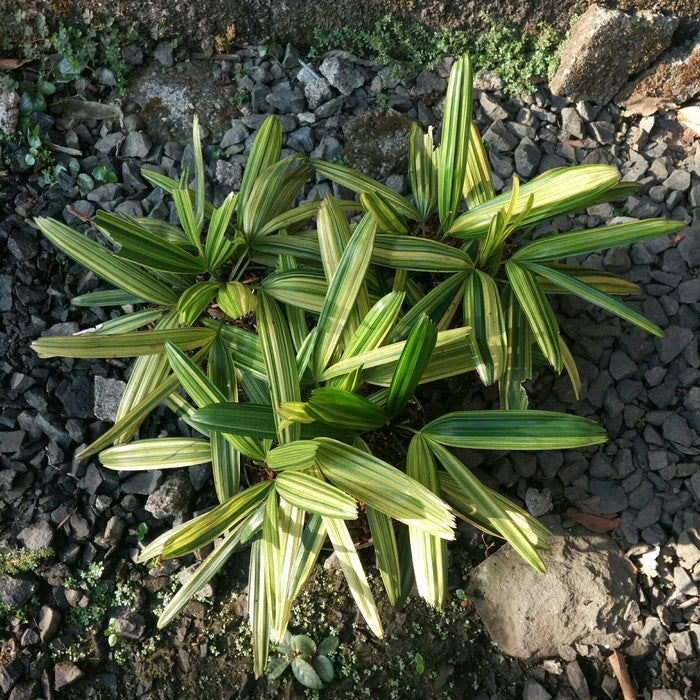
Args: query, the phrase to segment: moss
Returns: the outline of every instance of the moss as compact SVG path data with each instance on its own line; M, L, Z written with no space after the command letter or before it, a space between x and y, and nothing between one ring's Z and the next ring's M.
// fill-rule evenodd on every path
M532 88L532 77L548 78L556 67L563 36L544 23L539 25L536 32L523 31L507 21L485 18L486 30L481 32L473 30L449 29L434 30L420 23L405 24L389 13L368 30L347 27L313 31L311 54L334 49L343 49L367 58L379 64L392 64L396 73L410 74L434 65L443 58L470 52L476 73L487 71L500 75L506 92L530 92Z
M407 169L407 140L413 123L395 110L375 108L360 115L350 122L347 128L344 148L350 167L373 178L382 179L393 173L404 173Z

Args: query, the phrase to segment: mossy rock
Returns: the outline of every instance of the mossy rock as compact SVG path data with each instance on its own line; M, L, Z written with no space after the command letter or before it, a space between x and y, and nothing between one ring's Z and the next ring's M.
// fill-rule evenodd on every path
M410 120L394 110L374 108L351 120L345 128L345 151L350 167L376 179L384 179L392 174L403 174L407 172L408 139L412 124Z

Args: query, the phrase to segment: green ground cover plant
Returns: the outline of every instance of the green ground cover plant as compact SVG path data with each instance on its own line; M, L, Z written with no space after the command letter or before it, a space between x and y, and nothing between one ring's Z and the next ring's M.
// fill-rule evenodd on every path
M435 30L418 23L407 25L391 14L387 14L369 30L346 27L313 31L310 51L311 57L329 50L340 49L371 59L374 63L391 65L398 74L407 75L414 74L425 67L431 67L447 56L458 56L468 51L478 72L488 71L501 76L505 92L527 94L533 91L532 77L543 79L551 77L559 61L559 50L564 37L546 24L539 25L537 34L524 31L509 24L505 21L486 17L489 29L476 35L468 30Z
M578 166L550 172L496 197L483 145L471 121L472 75L470 59L463 55L452 68L439 147L415 126L409 142L411 200L341 164L281 155L282 127L269 116L256 135L239 190L215 208L205 197L204 164L197 120L193 129L195 172L192 187L186 170L179 182L147 170L142 174L174 198L181 226L99 212L94 221L102 243L51 219L37 219L37 226L55 245L113 286L72 300L86 306L140 304L140 309L112 319L90 334L37 339L32 346L43 357L137 357L114 426L81 453L83 458L98 454L103 466L116 470L171 469L211 462L218 506L151 539L139 554L142 562L185 556L214 542L214 548L160 613L159 626L166 625L238 549L249 547L248 605L256 676L266 668L270 642L284 645L292 604L312 572L325 542L330 541L356 604L370 629L382 638L382 623L356 544L371 539L388 600L400 606L416 581L420 596L439 610L446 600L447 542L454 537L455 516L508 541L535 569L545 570L539 551L546 546L548 532L535 518L480 482L448 448L520 450L565 449L603 443L606 433L593 421L576 416L529 409L523 385L538 360L568 372L577 388L576 366L561 337L547 295L571 292L658 335L662 331L614 297L637 289L617 276L554 261L679 230L679 223L654 220L521 240L540 222L629 194L633 186L620 183L616 169L605 166ZM499 382L500 410L452 412L427 422L414 398L417 386L474 372L487 384ZM164 402L200 436L133 440L143 419ZM296 206L301 189L316 172L358 193L360 201L339 201L331 197Z

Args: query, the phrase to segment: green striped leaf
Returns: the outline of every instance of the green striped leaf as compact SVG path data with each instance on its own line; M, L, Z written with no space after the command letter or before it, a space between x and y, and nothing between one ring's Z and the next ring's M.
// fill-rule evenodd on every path
M409 201L394 191L369 177L362 175L347 167L338 164L312 159L311 163L318 173L359 194L370 192L378 193L398 212L405 216L410 220L418 220L422 217Z
M95 332L102 334L117 334L137 330L159 319L164 314L162 309L147 310L126 314L122 316L108 320L100 324Z
M479 510L472 499L468 497L452 477L447 472L439 472L439 478L440 490L443 498L451 505L460 518L489 534L499 537L504 537L499 528L500 522L499 518L488 517L484 512ZM483 486L489 497L498 504L512 521L520 527L524 535L536 549L546 549L552 533L534 517L495 491L487 487Z
M615 274L593 268L551 263L544 265L554 270L568 275L602 292L612 295L631 295L640 294L640 286ZM545 294L558 294L569 293L565 290L538 276L538 282Z
M285 198L283 191L291 173L290 168L298 156L292 155L274 163L264 170L260 172L250 190L247 200L239 214L240 226L247 240L251 242L261 237L260 231L264 225L278 213L287 208L281 205Z
M461 250L429 239L389 234L376 234L372 256L372 264L408 270L449 273L454 272L464 271L472 267L472 262L468 255Z
M213 329L218 332L231 351L237 368L242 371L251 374L258 379L267 380L264 362L259 337L250 331L231 325L203 318L202 322L205 327Z
M470 126L469 143L467 158L467 165L463 188L463 195L470 210L494 198L495 193L489 161L476 123L472 121Z
M326 280L330 284L339 266L345 250L351 238L351 231L345 214L334 197L328 196L324 200L319 211L317 222L318 228L318 240L322 264ZM366 286L363 282L359 288L354 306L349 317L344 333L345 337L355 329L360 322L360 317L365 315L369 309L369 301Z
M251 628L253 645L254 673L256 679L262 675L267 665L270 633L270 623L265 582L267 569L271 564L266 561L264 543L260 538L256 538L252 543L250 559L248 587L248 615Z
M357 505L355 499L347 495L341 490L322 480L300 471L288 470L278 475L274 482L277 493L288 502L308 512L332 518L351 520L357 518Z
M293 567L294 574L290 582L287 597L292 602L297 596L310 575L317 561L323 544L326 540L327 533L321 517L317 515L311 515L304 529L301 541Z
M276 525L272 523L275 531L271 540L263 522L263 533L268 553L268 566L266 572L268 579L268 595L271 614L271 640L276 643L281 643L287 628L291 609L291 602L287 595L295 574L293 567L301 544L305 514L303 509L293 505L284 499L280 499Z
M165 341L169 341L184 350L196 349L210 342L214 335L213 331L206 328L175 328L177 329L141 331L109 335L95 334L68 336L43 337L33 342L31 346L40 357L113 358L133 357L163 353Z
M510 259L520 262L535 262L555 260L599 251L621 245L630 244L647 239L672 234L683 229L683 222L659 219L650 219L642 221L597 228L555 234L541 237L519 249Z
M635 311L616 299L575 278L546 266L534 264L524 264L532 275L536 274L542 276L550 282L582 298L659 337L663 337L664 333L658 326L641 314Z
M368 583L365 573L351 537L344 522L337 519L321 517L352 595L363 617L374 634L381 639L385 636L374 598Z
M144 303L144 300L134 295L119 289L110 289L101 291L91 292L75 297L71 299L71 304L76 306L93 307L124 306L124 305Z
M315 420L325 423L339 426L354 430L372 430L381 427L385 421L384 411L375 404L360 396L351 392L336 388L326 387L321 387L314 390L306 405L306 413Z
M405 219L385 198L381 193L375 192L368 192L360 195L360 200L366 211L373 215L377 222L378 230L389 233L400 234L406 234L410 231L408 225Z
M362 367L366 370L379 367L389 367L390 377L393 376L395 367L405 347L406 341L400 341L395 343L377 348L343 359L332 365L321 375L320 379L325 380L351 372L358 367ZM464 328L457 328L438 332L432 362L441 349L452 350L456 348L460 350L465 349L468 330ZM468 365L473 368L472 364Z
M533 273L528 269L513 262L507 262L505 266L506 273L514 294L529 321L531 332L548 361L557 372L561 372L562 366L562 361L559 342L559 329L553 310L547 298L541 289Z
M374 349L381 345L394 324L401 308L404 293L391 292L379 300L365 316L362 321L345 344L345 349L341 359L346 359ZM361 380L361 368L357 367L345 376L336 377L330 380L330 385L352 391L357 387Z
M519 411L491 410L448 413L428 423L422 430L422 434L433 441L448 446L481 450L527 450L568 449L604 443L606 439L605 431L591 420L577 416L545 411Z
M300 432L298 424L290 424L282 428L278 425L280 420L276 412L285 401L301 401L300 386L297 371L296 358L285 316L276 301L261 292L257 312L257 324L271 396L275 422L278 428L280 442L290 442L299 438Z
M427 316L423 316L413 328L409 335L397 364L389 389L386 407L387 416L391 421L402 411L413 394L428 365L437 341L437 329Z
M328 288L328 292L320 313L316 329L316 338L311 365L314 374L319 375L327 366L336 350L339 340L356 302L370 261L376 228L376 222L370 214L364 216L353 234L344 251Z
M518 523L510 519L498 500L492 497L488 489L482 485L467 467L442 446L428 439L428 446L460 488L474 503L478 511L490 520L498 522L499 532L527 562L537 570L544 573L545 567L537 551Z
M397 324L391 335L391 339L395 341L405 338L418 320L424 315L430 317L432 321L438 325L439 330L445 330L451 321L455 308L462 302L464 285L467 278L467 273L458 273L451 276L436 286L427 294L415 303L411 307L404 316Z
M261 237L266 236L280 230L296 226L309 220L317 213L320 206L320 202L316 201L308 204L302 205L280 214L274 217L267 223L259 229L258 234Z
M314 270L296 269L273 273L267 276L262 284L262 288L266 294L278 301L303 309L312 313L319 314L322 310L328 289L328 285L322 272Z
M527 393L522 384L532 376L532 338L528 320L510 287L506 287L503 292L502 304L508 333L508 344L504 369L499 381L500 408L507 410L525 410L528 406L528 400Z
M267 406L249 403L216 403L204 407L198 410L191 418L193 425L208 431L215 431L226 434L269 439L276 439L277 435L275 417L271 407Z
M257 298L253 293L249 286L236 281L230 281L220 287L217 296L217 303L227 316L234 319L244 316L254 311L257 307Z
M109 283L139 298L154 304L169 306L177 303L177 296L173 291L153 276L136 265L120 259L108 249L56 220L40 217L35 219L35 223L41 231L53 244L67 255Z
M173 192L173 198L181 225L192 245L199 253L203 255L204 249L201 242L192 198L190 190L186 188L186 184L184 182L182 187Z
M438 210L442 225L447 231L456 217L461 198L467 164L472 105L472 69L469 57L466 53L453 64L448 85L442 127L442 134L439 152L438 177Z
M269 256L288 255L292 256L297 260L310 261L316 263L321 263L318 235L316 231L303 231L292 235L267 235L266 237L257 239L251 243L250 248L251 253L257 260Z
M221 205L213 211L207 231L205 245L205 258L209 267L214 270L228 260L239 245L243 243L240 237L227 238L226 234L236 208L237 196L234 192L230 192Z
M100 232L120 246L117 256L135 263L154 269L177 273L192 274L204 272L206 268L204 261L194 257L180 247L154 235L146 229L127 219L111 213L99 210L95 218L95 224Z
M205 586L224 565L237 548L242 544L243 536L251 525L250 521L255 519L255 513L246 521L241 523L226 534L221 542L204 560L198 567L194 574L176 593L166 605L157 622L157 626L160 630L170 623L189 601L193 597Z
M195 249L185 232L179 227L166 221L161 220L148 217L134 217L123 215L127 220L134 222L137 225L165 241L176 244L177 246L191 250Z
M345 346L343 360L374 350L382 344L398 317L404 297L404 292L391 292L377 301L366 315Z
M252 485L231 498L202 515L198 516L187 522L186 527L174 531L164 542L160 554L165 558L172 558L184 555L197 550L211 542L227 530L234 527L254 512L266 498L274 482L268 481Z
M196 112L193 117L193 149L195 168L195 196L196 218L196 230L201 233L204 223L205 183L205 170L199 125L199 119Z
M269 116L265 120L256 134L244 172L237 202L237 212L240 217L254 183L260 174L279 159L282 145L282 129L279 120L273 116Z
M550 219L565 213L578 211L601 201L606 201L602 197L618 183L619 174L615 166L592 164L553 169L520 187L514 214L519 214L525 209L531 196L533 200L529 214L522 220L521 225L525 226L544 219ZM506 192L472 208L457 218L449 230L450 236L469 239L482 237L486 233L494 215L508 204L511 197L511 192Z
M215 431L211 431L210 436L212 459L212 469L216 494L220 503L234 496L240 489L240 448L249 457L259 457L264 454L254 439L239 438L232 440L230 435L228 439ZM226 401L238 402L237 382L234 364L230 353L218 335L212 345L207 364L208 379Z
M186 325L190 325L194 323L209 305L213 299L219 287L219 283L215 281L203 281L196 283L184 291L181 295L177 306L181 323Z
M99 456L100 460L105 467L110 469L127 471L157 469L165 469L191 466L211 462L211 448L208 440L204 440L185 438L157 438L140 440L123 445L116 446L103 451Z
M437 170L438 152L435 150L430 130L426 135L416 124L413 124L409 140L409 169L413 196L420 216L419 221L426 221L435 210L437 206L438 179Z
M310 356L312 339L310 337L305 310L296 306L289 305L285 305L284 311L287 317L290 334L294 349L297 354L298 377L302 377L306 370L307 363ZM278 267L280 272L292 272L298 269L298 265L296 260L293 256L285 255L280 255L278 261ZM303 357L300 363L300 357L303 353Z
M467 329L459 328L451 330L439 332L435 348L428 364L419 380L419 385L473 371L475 367L470 355L470 349ZM363 374L364 380L371 384L388 387L393 377L398 358L393 358L385 363L365 370Z
M275 471L293 470L302 469L311 469L314 465L316 452L318 448L318 443L310 440L304 440L302 441L297 441L278 446L267 453L266 461L269 468Z
M394 525L390 517L366 504L365 510L375 552L377 563L389 600L393 606L400 603L402 599L402 580L398 546L394 529Z
M493 278L479 270L474 270L467 279L464 292L463 312L465 325L471 325L470 343L471 355L481 380L486 385L490 385L499 379L504 368L507 345L507 341L501 304L496 285Z
M328 438L316 438L320 445L316 455L316 463L326 477L339 488L352 496L391 517L445 539L453 539L454 520L446 506L439 498L392 466L376 457L361 450Z
M419 529L409 526L408 530L415 578L419 594L430 605L439 610L443 609L447 591L447 550L445 540L426 533ZM435 494L440 494L437 469L426 440L422 435L416 434L409 444L406 466L407 475Z
M581 384L579 373L574 359L568 347L560 335L559 338L563 364L569 376L576 399L579 399Z

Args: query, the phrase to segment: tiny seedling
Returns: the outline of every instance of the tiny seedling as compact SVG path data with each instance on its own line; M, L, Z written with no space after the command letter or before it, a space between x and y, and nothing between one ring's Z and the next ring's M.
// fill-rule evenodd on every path
M280 656L270 661L268 668L268 678L272 680L279 678L290 664L294 677L304 686L311 689L323 689L323 684L331 682L334 676L333 666L328 656L336 650L339 642L338 638L334 636L328 636L317 646L313 640L306 635L292 635L287 632L282 643L278 644L276 648Z

